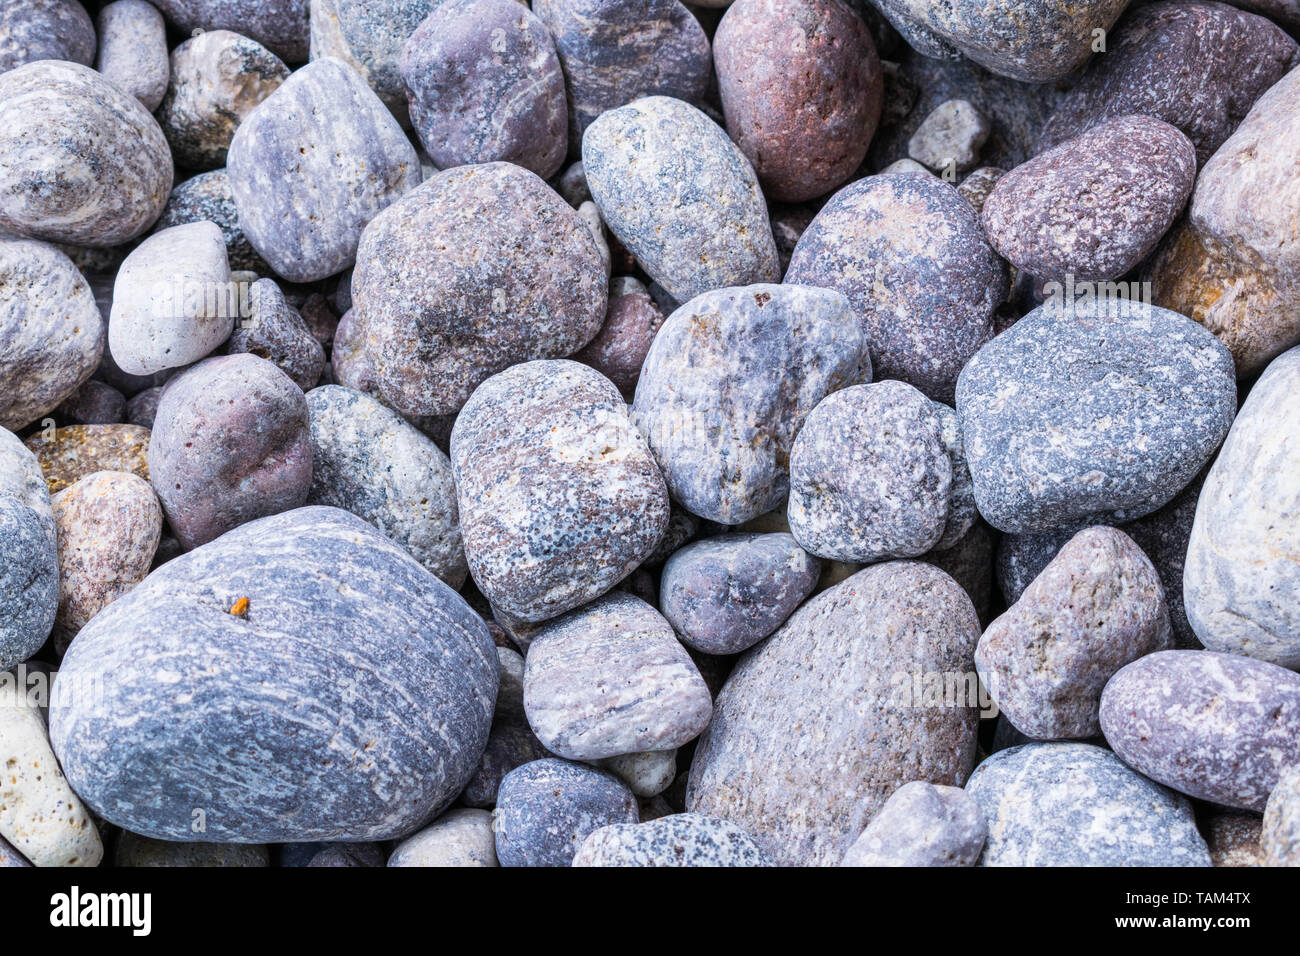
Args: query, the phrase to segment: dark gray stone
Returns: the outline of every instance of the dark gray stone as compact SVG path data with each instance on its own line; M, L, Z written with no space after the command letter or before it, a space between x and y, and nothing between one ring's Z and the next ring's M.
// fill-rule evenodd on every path
M76 0L7 0L0 10L0 72L11 70L27 63L44 60L69 61L86 66L93 65L96 49L96 30L84 7Z
M461 801L470 807L489 808L495 806L501 780L518 766L551 756L533 732L527 721L524 704L524 658L512 648L497 646L500 675L499 688L490 732L484 753L461 796Z
M298 311L288 304L279 286L272 279L258 279L247 291L248 314L240 318L226 344L226 354L249 353L271 361L305 392L315 387L325 365L325 352Z
M740 828L725 820L694 813L681 813L638 824L613 824L594 831L583 842L572 862L576 867L761 867L774 865L770 857Z
M126 421L126 398L116 389L106 383L91 379L84 383L57 408L58 419L67 424L114 424Z
M226 246L228 263L232 271L249 271L261 274L269 273L271 269L253 248L241 226L227 171L223 168L203 173L186 180L173 189L155 226L156 231L172 226L208 220L221 229Z

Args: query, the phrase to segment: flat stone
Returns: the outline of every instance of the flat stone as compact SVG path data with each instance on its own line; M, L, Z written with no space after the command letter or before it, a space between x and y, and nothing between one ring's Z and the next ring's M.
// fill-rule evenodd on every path
M96 24L99 41L95 69L126 94L133 96L151 113L159 106L167 90L170 73L170 62L164 19L155 7L146 0L116 0L101 8ZM55 59L70 59L66 55Z
M761 867L774 865L770 857L739 827L725 820L694 813L681 813L638 824L613 824L594 831L583 842L571 865L577 867Z
M491 813L480 809L453 809L423 829L403 841L395 848L387 863L388 867L494 867L498 865L497 860Z
M868 826L849 848L840 864L844 867L915 866L975 866L984 848L988 828L979 804L960 787L939 786L917 781L905 784L894 792L872 819Z

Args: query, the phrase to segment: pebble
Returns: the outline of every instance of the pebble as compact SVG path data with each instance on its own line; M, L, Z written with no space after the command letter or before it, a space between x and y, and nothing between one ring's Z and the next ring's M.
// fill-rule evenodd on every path
M150 113L159 107L167 90L170 76L170 62L164 19L155 7L146 0L115 0L101 8L97 22L99 41L95 69L124 93L135 96Z
M487 744L479 764L461 796L461 801L470 807L490 808L495 805L500 782L509 772L526 763L552 756L535 735L527 720L524 703L524 657L509 647L497 646L500 681L495 710Z
M113 856L113 866L132 868L147 867L258 868L270 867L270 851L265 845L250 845L194 842L172 842L152 839L124 830L119 837Z
M162 385L146 389L129 399L126 406L126 419L128 423L151 430L155 419L157 407L163 391Z
M387 863L388 867L498 867L491 812L479 809L456 809L449 811L431 824L401 842L394 850Z
M588 185L605 224L651 278L681 303L710 290L780 280L779 262L763 196L753 170L744 154L708 116L686 102L664 96L649 96L600 115L582 138L582 157Z
M49 496L39 462L18 438L7 430L0 428L0 671L26 660L39 651L51 632L59 602L59 562L55 525Z
M1148 777L1188 795L1229 807L1262 812L1282 770L1300 762L1300 674L1265 662L1232 654L1192 650L1159 652L1132 662L1112 677L1102 695L1100 723L1107 742L1128 765Z
M487 628L459 596L363 520L334 508L308 507L256 521L165 565L85 626L64 657L59 680L107 680L107 693L98 701L55 698L50 711L51 736L72 786L99 814L128 830L158 839L189 840L200 821L209 841L242 843L385 840L407 834L447 806L467 781L486 742L497 685L496 662Z
M56 417L70 424L117 424L125 421L127 400L121 392L106 383L93 379L84 383L57 407Z
M31 867L31 863L16 850L6 841L0 838L0 868L15 867L13 868Z
M673 783L677 776L677 749L671 749L618 755L599 759L596 765L617 777L641 800L647 800L665 792Z
M191 35L196 31L235 30L263 44L288 63L302 63L307 60L309 48L309 0L151 0L179 32Z
M695 813L679 813L638 824L621 823L608 825L593 832L584 840L572 862L574 867L773 867L772 859L739 827L723 819Z
M256 280L247 290L247 314L241 316L226 344L227 354L250 353L270 361L289 377L305 392L313 388L320 378L326 362L324 349L298 311L288 304L279 286L273 280L265 278Z
M964 789L915 781L903 785L891 795L858 838L852 843L840 864L845 867L932 867L937 866L970 867L978 862L984 847L988 829L981 806Z
M46 480L49 493L54 494L68 487L83 477L99 471L128 472L149 479L147 456L151 433L148 428L126 424L106 425L76 425L55 429L52 436L43 431L26 440L27 447L35 454Z
M184 181L174 188L161 215L155 224L155 231L173 226L204 221L210 222L220 227L226 246L228 265L233 272L246 270L265 275L270 269L253 248L241 227L227 171L223 168L202 173Z
M1291 867L1300 866L1300 767L1296 767L1282 773L1266 804L1260 836L1260 848L1266 865Z
M386 866L385 854L378 844L372 843L351 844L345 843L332 843L327 845L312 856L306 865L311 867L376 868Z
M47 60L70 61L89 67L94 62L96 47L96 30L84 7L76 0L7 0L0 12L0 72L8 71L30 62Z
M980 151L990 135L991 127L988 119L967 100L955 99L945 101L928 114L908 141L908 152L910 157L935 172L965 172L973 168L978 161Z
M990 166L982 166L970 172L957 187L959 192L981 215L988 197L1000 179L1005 175L1007 171L998 167Z
M643 284L634 278L623 276L612 279L604 324L589 343L573 355L574 359L590 366L612 381L627 399L632 397L646 358L655 337L665 321L665 317Z
M1258 815L1249 813L1221 813L1209 818L1203 828L1212 863L1216 867L1257 867L1266 865L1260 843L1262 821Z

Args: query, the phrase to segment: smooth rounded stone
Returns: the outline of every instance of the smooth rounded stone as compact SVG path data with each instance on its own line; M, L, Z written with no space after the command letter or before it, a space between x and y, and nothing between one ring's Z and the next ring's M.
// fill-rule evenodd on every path
M464 582L468 571L459 533L456 494L449 459L431 440L397 414L366 395L342 386L330 385L311 390L306 396L312 452L312 479L306 502L342 508L366 520L408 551L423 566L457 590Z
M572 206L576 209L584 203L592 199L586 180L585 169L580 160L569 165L559 177L553 181L555 190Z
M613 824L637 824L639 819L636 797L619 780L604 771L558 759L543 759L520 766L505 777L501 784L493 822L497 859L502 867L568 867L584 840L598 829Z
M1007 295L1007 269L989 244L978 215L954 187L936 177L888 174L863 178L836 193L804 232L792 256L784 282L832 288L845 295L862 322L877 377L905 381L937 401L951 403L958 373L980 346L992 336L993 313Z
M128 423L148 429L152 429L156 414L158 402L160 401L163 390L162 385L142 391L127 401L125 417Z
M31 867L32 864L6 841L0 837L0 868L16 868Z
M549 619L593 600L622 580L650 554L666 526L669 513L668 494L645 440L629 420L627 407L614 386L595 371L574 361L531 361L497 374L478 387L455 421L450 446L465 553L476 584L493 605L529 623Z
M164 19L155 6L145 0L115 0L103 7L98 15L97 26L99 41L95 67L107 79L125 93L137 98L151 113L160 105L167 91L170 75L170 61Z
M727 534L694 542L675 552L664 566L660 586L661 609L683 643L703 653L722 655L742 652L778 629L813 590L821 573L821 563L797 545L792 534Z
M377 385L386 402L404 414L443 415L455 413L486 378L516 363L569 355L588 343L600 328L607 302L607 273L585 221L535 174L507 162L458 167L439 174L376 218L363 237L352 278L353 310L361 313Z
M0 836L36 867L97 867L104 853L97 827L57 762L40 709L13 674L0 675L0 758L6 769L0 780Z
M543 23L516 0L447 0L438 4L406 41L399 67L413 127L438 168L498 161L512 162L547 178L559 171L567 154L569 129L564 77L551 35Z
M0 400L0 427L17 430L43 417L72 395L92 375L99 364L104 347L102 322L90 286L69 258L50 244L26 240L0 240L0 380L5 384Z
M144 375L192 364L210 354L230 336L238 310L237 290L232 282L222 231L213 223L204 221L171 227L148 237L129 254L117 275L108 327L108 346L118 367L129 374Z
M729 134L751 163L768 199L784 202L799 202L826 194L844 184L861 165L879 117L884 78L868 26L840 0L738 0L727 9L714 36L714 54L720 95Z
M971 599L982 625L987 625L992 619L996 534L981 520L976 520L964 536L948 548L928 552L917 559L933 565L953 577L962 587Z
M228 263L232 271L249 271L264 274L271 270L253 248L241 226L230 183L229 175L224 168L198 174L174 187L155 229L160 230L173 226L205 221L216 224L221 230L226 246Z
M121 392L106 383L92 379L84 383L57 407L56 412L59 419L71 424L117 424L125 421L127 400Z
M962 372L957 389L957 409L980 514L993 526L1011 534L1055 530L1077 522L1120 523L1147 515L1167 503L1190 482L1224 439L1236 413L1236 386L1230 353L1207 330L1181 315L1131 300L1089 299L1059 308L1041 306L984 346Z
M974 766L978 711L961 687L974 684L972 653L979 634L978 620L968 597L950 577L928 564L899 561L868 567L807 602L770 638L744 654L715 701L714 718L699 742L690 770L686 810L725 818L745 828L778 862L787 865L835 865L885 799L903 783L916 780L959 787ZM938 676L950 686L934 700L914 699L911 690L923 675Z
M0 153L6 160L0 171L0 228L18 235L100 249L123 244L143 234L159 215L172 188L173 166L166 140L154 117L133 97L122 92L96 71L76 63L48 60L29 64L0 74Z
M46 60L69 61L89 67L94 61L96 48L96 30L84 7L76 0L7 0L0 10L0 72L8 71L30 62Z
M536 737L528 723L524 706L524 658L510 647L497 646L500 675L499 689L489 737L483 756L461 795L461 801L471 807L492 808L496 803L499 784L507 773L526 763L552 756Z
M1125 762L1144 775L1188 795L1230 807L1261 812L1283 769L1300 763L1300 674L1266 662L1232 654L1190 650L1158 652L1131 663L1111 678L1102 696L1100 723L1107 742Z
M632 397L649 349L666 318L641 282L631 277L617 277L612 281L604 324L590 342L571 357L575 360L587 364L612 381L626 398Z
M124 830L119 836L113 856L113 866L133 868L145 867L228 868L254 868L271 866L268 846L218 843L173 842L148 838Z
M312 856L306 865L310 867L351 868L373 868L386 866L386 860L384 852L378 844L374 843L351 844L347 843L335 843L327 845Z
M1005 717L1021 732L1034 739L1085 739L1099 735L1098 712L1105 683L1127 664L1149 653L1171 649L1173 642L1165 596L1156 570L1137 544L1117 529L1093 526L1075 535L1026 589L1019 599L983 633L974 655L981 680Z
M980 806L990 828L981 866L1059 867L1070 866L1210 866L1209 851L1196 826L1190 801L1129 769L1117 756L1101 747L1082 743L1032 743L1001 750L979 764L965 788Z
M908 152L910 157L933 171L965 172L977 164L980 151L991 133L989 120L965 99L946 100L929 113L908 141Z
M699 21L686 6L676 0L535 0L533 10L551 32L565 75L568 100L569 146L576 153L588 128L599 115L644 96L661 95L692 103L702 102L713 86L713 64L709 41Z
M625 754L604 758L596 762L598 766L619 778L638 798L645 799L657 796L667 790L677 776L676 749Z
M196 31L234 30L241 33L264 45L287 63L296 64L306 62L309 50L309 0L151 0L179 32L191 35Z
M988 827L979 804L963 789L916 781L905 784L893 793L846 852L839 866L846 867L970 867L977 863L984 848Z
M1143 260L1173 224L1191 193L1196 174L1196 156L1191 142L1177 128L1149 116L1131 115L1113 118L1041 154L1002 176L987 198L982 215L990 240L997 251L1017 268L1051 284L1065 282L1069 278L1090 282L1119 278Z
M764 200L752 167L741 151L707 115L681 100L653 95L605 113L592 123L582 141L582 157L589 187L605 224L651 277L682 303L709 290L780 280L779 262Z
M420 184L422 176L417 154L398 124L354 69L335 57L325 57L299 69L245 118L236 130L227 155L227 170L240 224L251 244L279 276L291 282L304 283L326 278L353 265L362 231L380 212Z
M449 804L465 784L486 743L497 686L496 657L485 625L459 596L362 519L336 509L312 506L253 522L163 566L85 626L63 659L58 681L102 681L106 692L92 699L53 700L50 733L70 783L98 813L119 826L156 839L192 840L195 808L202 808L205 838L217 842L375 841L406 836Z
M319 380L325 364L325 351L297 310L288 304L279 286L272 279L258 279L248 290L248 315L239 320L226 345L227 354L249 353L271 361L305 392L313 388Z
M151 436L151 429L129 424L77 425L56 429L51 436L41 431L24 442L37 458L51 494L61 491L85 476L100 471L128 472L149 479L147 454Z
M1180 129L1195 145L1198 162L1203 164L1229 136L1262 93L1278 82L1294 63L1298 45L1276 25L1261 17L1221 3L1193 1L1138 4L1107 38L1107 52L1092 58L1079 82L1073 86L1044 124L1037 148L1042 152L1112 117L1138 113L1158 118Z
M789 458L797 436L809 414L828 394L872 377L866 338L843 296L833 291L803 286L760 284L712 291L692 299L669 316L652 343L638 382L633 408L638 427L644 432L674 499L695 515L727 525L740 524L778 507L789 491Z
M307 402L301 390L273 364L250 354L209 359L172 380L159 402L148 451L149 476L174 534L188 551L248 521L297 508L306 502L312 482L313 455Z
M59 602L59 568L56 533L49 496L38 460L16 436L0 427L0 669L7 669L26 660L39 651L50 634Z
M946 531L953 488L953 461L942 439L942 425L934 403L912 386L894 380L851 387L831 394L813 410L795 442L790 457L790 493L787 511L792 535L803 549L821 558L862 563L920 555L934 548Z
M1260 836L1260 849L1266 866L1300 866L1300 766L1282 773L1266 804Z
M1005 175L1007 171L998 167L990 166L984 166L974 170L965 177L957 187L959 192L972 206L978 213L982 213L986 201L999 180Z
M498 867L492 813L481 809L455 809L448 812L431 824L405 840L395 848L387 863L388 867Z
M771 858L744 830L727 820L696 813L677 813L639 824L614 824L597 829L584 840L572 862L575 867L764 867L774 865Z
M148 574L162 533L162 513L157 498L146 480L129 473L103 471L86 476L54 495L51 501L58 537L59 601L54 633L57 646L63 648L95 614L143 581Z
M1262 821L1258 815L1247 813L1221 813L1213 816L1208 820L1203 829L1212 863L1216 867L1258 867L1267 865L1260 844Z
M555 755L574 760L590 760L654 750L672 750L695 738L709 722L713 705L707 685L666 620L651 605L622 591L615 591L546 625L534 636L525 661L524 703L528 721L542 744Z

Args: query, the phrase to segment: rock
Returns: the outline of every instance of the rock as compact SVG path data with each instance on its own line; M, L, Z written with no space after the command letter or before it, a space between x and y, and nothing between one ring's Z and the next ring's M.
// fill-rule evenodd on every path
M1300 866L1300 769L1292 768L1281 775L1266 804L1260 837L1260 847L1266 866Z
M1130 300L1085 300L1069 307L1039 307L981 349L962 372L957 389L957 407L980 514L994 527L1011 534L1062 529L1076 522L1116 523L1144 516L1163 506L1188 484L1223 440L1236 412L1236 387L1229 353L1213 336L1184 316Z
M491 808L496 804L499 785L506 774L523 764L551 756L534 734L528 723L524 706L524 658L511 648L498 646L497 651L500 670L500 684L488 742L479 764L461 796L462 802L473 807Z
M763 197L752 169L741 150L703 113L683 101L663 96L650 96L605 113L592 123L582 141L583 161L588 185L604 222L648 274L680 302L711 290L779 280L779 263Z
M862 833L849 848L840 864L845 867L912 866L973 866L978 862L986 840L988 828L979 804L965 791L958 787L939 786L917 781L902 786L887 800Z
M163 17L153 5L143 0L116 0L102 7L97 22L99 41L95 69L122 91L138 99L147 111L153 112L160 104L167 90L170 74L170 61Z
M1246 813L1220 813L1210 818L1203 827L1212 863L1216 867L1257 867L1266 865L1260 845L1261 820L1258 815Z
M714 54L720 94L729 134L750 161L768 199L786 202L799 202L823 195L843 185L861 165L880 114L883 78L875 47L866 24L838 0L738 0L729 7L714 36Z
M649 751L619 755L600 759L596 762L598 766L617 777L639 798L643 800L657 796L670 788L677 775L677 749Z
M125 260L116 278L108 330L108 344L117 365L128 374L145 375L171 368L185 367L207 356L229 337L239 311L238 290L232 282L221 230L212 222L198 222L169 228L147 238Z
M70 259L50 244L25 240L0 240L0 378L5 384L0 400L0 427L17 430L43 417L74 393L93 374L100 361L104 343L102 324L90 287Z
M1191 193L1196 174L1196 156L1191 142L1177 128L1149 116L1134 115L1112 118L1047 151L1001 177L984 204L983 221L993 246L1017 268L1049 282L1065 282L1068 277L1089 282L1119 278L1143 260L1175 221Z
M596 334L604 317L607 279L598 251L583 220L536 175L507 162L454 168L438 175L373 222L361 245L351 283L356 310L362 315L378 388L386 401L405 415L442 415L456 413L482 381L512 364L543 358L558 358L578 350ZM428 235L440 236L437 248L429 248Z
M389 409L369 397L347 388L332 385L314 389L307 396L312 454L312 478L307 503L340 507L366 520L402 546L426 568L454 588L461 588L468 572L458 527L456 495L449 458L428 438Z
M918 559L931 564L953 577L962 587L971 599L982 625L986 625L992 620L991 609L993 596L995 535L983 521L977 520L963 536L951 547L940 550L931 550Z
M965 789L982 808L989 827L988 841L980 864L984 866L1210 866L1209 852L1196 826L1190 801L1130 770L1115 755L1100 747L1082 743L1032 743L999 751L977 766Z
M999 180L1006 174L1006 170L991 166L984 166L970 172L957 187L958 191L972 206L978 213L982 213L986 201Z
M201 807L208 840L243 843L389 839L407 835L450 803L466 782L485 744L497 687L495 655L486 628L460 597L362 519L336 509L311 507L256 521L167 564L85 626L64 657L59 681L113 677L105 697L92 701L54 699L50 712L52 740L72 785L100 815L129 830L159 839L192 839L193 810Z
M586 837L602 827L618 823L634 824L638 822L637 800L624 785L612 776L596 769L555 759L545 759L526 764L511 772L502 781L494 818L497 857L501 866L569 866Z
M209 359L177 377L167 388L159 403L148 451L149 475L173 532L187 550L208 542L245 522L297 508L306 502L312 480L312 460L308 408L302 391L272 363L249 354Z
M313 855L306 865L310 867L328 867L369 868L382 867L386 865L385 853L377 843L350 844L346 843L333 843L328 845Z
M665 318L644 286L633 277L617 277L612 281L604 324L590 342L571 357L590 366L612 381L626 398L632 397L649 349Z
M203 221L214 223L221 229L226 246L228 263L232 271L250 271L263 274L271 271L252 246L240 225L227 171L219 169L197 175L176 186L155 226L156 231L173 226Z
M157 406L164 388L160 386L147 389L134 396L127 402L126 411L126 418L129 423L147 429L152 429L156 414Z
M213 843L173 842L152 839L123 830L118 840L113 859L114 867L223 867L253 868L270 866L270 855L267 846Z
M486 810L472 809L457 809L449 811L431 824L398 845L388 860L388 867L493 867L498 866L492 822L492 814Z
M730 525L740 524L780 505L789 490L789 458L796 436L813 408L829 393L871 377L866 339L842 296L832 291L799 286L759 284L743 288L722 289L700 295L670 315L651 345L637 388L633 411L675 500L700 517Z
M106 383L92 379L85 382L57 407L56 414L60 419L70 424L119 424L125 420L127 400L121 392Z
M258 279L248 290L248 315L241 317L227 343L227 354L249 353L271 361L305 392L315 387L325 365L325 352L298 311L289 306L279 286L272 279Z
M156 0L152 0L179 32L192 35L195 30L208 31L226 29L238 31L264 45L288 63L302 63L307 59L309 46L308 14L309 0Z
M542 21L515 0L448 0L438 3L405 43L399 70L405 86L403 109L409 95L411 122L434 163L440 168L499 161L513 162L547 179L559 171L567 152L569 130L564 77L551 35Z
M940 427L940 440L950 459L952 470L952 479L946 520L943 532L931 550L938 551L954 547L967 533L979 517L974 495L973 481L966 463L960 420L954 410L947 405L932 401L932 411L938 416Z
M664 566L660 588L661 609L682 642L705 654L725 655L741 652L775 632L814 589L822 570L819 562L798 546L792 534L727 534L695 542L675 552Z
M24 857L7 842L0 838L0 868L7 868L12 867L16 868L31 867L31 863Z
M972 701L938 698L975 684L971 656L980 627L968 597L950 577L929 565L915 562L892 562L866 568L804 604L774 636L743 655L715 702L714 718L699 742L690 770L686 810L723 817L743 827L779 863L791 865L836 865L865 823L899 785L912 780L961 786L974 764L978 715ZM924 674L952 683L930 702L910 696Z
M1186 794L1234 808L1261 812L1282 770L1300 762L1300 675L1269 663L1235 655L1206 651L1164 651L1135 660L1112 677L1102 696L1100 725L1108 743L1123 761L1146 776Z
M878 378L905 381L935 400L951 403L958 372L992 333L993 311L1007 295L1007 270L988 243L977 214L953 187L936 177L892 174L861 179L836 193L804 232L793 254L784 282L833 288L844 294L859 317L870 345L872 365Z
M106 425L79 425L56 429L51 437L42 432L26 440L26 445L36 456L46 480L49 494L59 492L83 477L99 471L127 472L149 479L147 456L151 433L148 428L125 424Z
M0 11L0 72L8 71L30 62L47 60L70 61L89 67L94 62L96 47L96 30L84 8L77 0L8 0Z
M1021 732L1035 739L1085 739L1099 735L1098 712L1104 685L1123 666L1149 653L1170 649L1173 643L1165 597L1156 569L1131 538L1112 528L1096 527L1081 531L1068 542L1009 609L985 631L975 652L975 660L981 679L1001 711Z
M278 275L291 282L314 282L352 266L362 231L376 215L422 181L418 158L400 127L353 68L330 56L298 70L245 118L236 131L228 151L227 166L240 224L252 245Z
M612 824L596 830L584 840L572 862L574 867L761 867L774 865L770 857L739 827L723 819L694 813L672 814L641 824Z
M26 660L39 651L50 634L59 602L59 564L55 526L48 492L37 460L15 435L0 428L0 669L7 669Z
M18 235L97 248L116 246L142 235L162 211L172 184L173 167L166 141L156 121L137 99L119 90L94 70L74 63L45 60L0 73L0 154L7 158L0 170L0 228ZM65 148L68 142L82 144L75 149Z
M645 751L674 749L695 738L709 722L712 706L710 691L667 621L652 606L626 593L615 591L544 626L534 636L526 658L524 681L524 704L529 723L544 746L555 755L574 760L590 760Z
M587 603L613 587L646 559L666 527L669 509L666 489L644 440L628 419L627 408L613 385L583 364L562 360L518 364L482 383L459 414L451 438L451 460L460 510L461 532L470 571L481 592L497 607L528 622L546 620Z
M967 100L953 99L942 103L926 116L908 142L908 156L937 173L945 171L964 172L975 166L979 158L979 154L991 131L989 120Z

